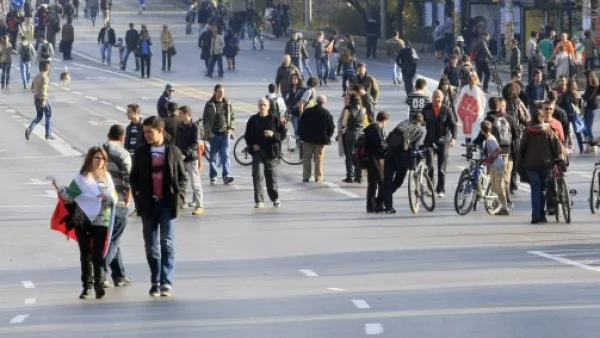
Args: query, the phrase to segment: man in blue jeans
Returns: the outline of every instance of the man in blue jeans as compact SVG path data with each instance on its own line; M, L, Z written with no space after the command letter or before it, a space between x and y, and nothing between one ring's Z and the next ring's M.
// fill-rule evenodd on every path
M29 140L32 131L41 121L44 116L45 120L45 140L53 140L51 119L52 111L48 93L50 81L49 83L50 63L43 63L42 67L42 71L35 76L32 82L31 90L34 96L34 102L37 114L35 119L31 122L30 126L26 129L25 138Z
M184 200L186 184L186 176L181 152L176 146L165 140L165 123L159 116L153 116L143 120L143 130L147 143L137 148L135 152L130 178L130 183L137 210L142 219L143 233L146 255L151 274L151 287L149 293L151 297L171 297L174 277L175 252L174 245L174 227L180 202Z
M224 96L225 90L222 85L218 84L214 88L214 93L212 97L206 104L204 108L203 116L204 138L210 141L210 183L214 185L217 181L217 153L222 165L222 176L224 184L231 184L235 179L231 176L230 169L230 157L231 139L233 136L235 128L235 117L233 107Z

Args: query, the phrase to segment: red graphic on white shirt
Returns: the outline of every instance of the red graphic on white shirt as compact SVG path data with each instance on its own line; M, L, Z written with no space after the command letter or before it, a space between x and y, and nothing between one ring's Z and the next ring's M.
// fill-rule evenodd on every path
M464 135L470 135L472 132L474 123L477 119L480 110L479 103L474 97L470 95L465 93L463 96L462 100L459 104L458 109L458 115L462 122L463 129Z
M153 196L159 199L163 197L163 187L164 165L164 153L158 152L152 152L152 178L153 192Z

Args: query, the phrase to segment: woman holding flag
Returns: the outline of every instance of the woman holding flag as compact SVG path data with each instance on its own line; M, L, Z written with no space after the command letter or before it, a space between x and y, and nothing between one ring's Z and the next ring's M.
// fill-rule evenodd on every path
M52 183L57 191L62 203L75 203L67 220L67 228L74 227L74 233L79 244L81 265L81 278L83 289L79 299L88 299L91 295L92 286L94 287L96 298L101 299L105 296L104 284L106 277L104 266L104 257L107 251L114 221L114 214L117 197L111 176L107 170L107 154L101 146L95 146L89 150L79 173L68 186L59 187L53 179Z

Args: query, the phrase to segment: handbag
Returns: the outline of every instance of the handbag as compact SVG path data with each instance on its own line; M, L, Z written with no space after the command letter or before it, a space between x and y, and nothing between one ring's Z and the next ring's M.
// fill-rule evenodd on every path
M167 51L167 53L169 56L173 56L177 54L177 52L174 46L170 47Z

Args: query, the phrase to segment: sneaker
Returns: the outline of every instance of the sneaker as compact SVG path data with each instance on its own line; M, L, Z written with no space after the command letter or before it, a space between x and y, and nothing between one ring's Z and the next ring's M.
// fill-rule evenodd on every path
M79 297L79 299L89 299L91 297L92 289L90 288L84 287Z
M257 203L255 203L254 208L259 209L264 207L264 204L261 202Z
M502 216L505 216L510 215L507 209L504 208L502 209L494 215Z
M351 178L346 178L342 180L342 182L347 183L353 183L353 179Z
M25 136L26 140L30 140L31 130L32 129L27 128L25 132Z
M440 198L444 198L445 196L445 192L441 191L439 192L438 193L438 197Z
M172 287L170 284L166 283L165 283L160 286L160 296L163 297L171 297L172 293Z
M396 214L396 208L395 210L392 206L392 208L388 208L383 210L383 212L385 212L387 214Z
M95 298L98 299L102 299L106 294L105 287L104 289L103 285L98 286L94 287L95 293Z
M114 285L107 280L106 280L102 283L102 287L106 289L108 288L112 288L113 286Z
M309 179L303 179L302 182L304 183L308 183L309 181Z
M217 183L217 179L215 178L211 178L210 180L210 184L212 185L216 185Z
M279 208L281 204L279 199L275 200L273 203L273 207L278 208Z
M149 292L150 297L154 297L155 298L160 296L161 294L161 292L158 284L153 284L150 289Z
M113 283L115 287L123 287L128 285L131 284L132 280L132 279L126 276L125 277L115 278L113 278Z
M192 213L192 215L204 215L205 212L203 207L197 207Z
M46 135L45 138L47 140L55 140L55 137L52 135Z
M223 183L227 185L233 182L234 180L234 178L230 176L226 177L222 180L225 182Z

